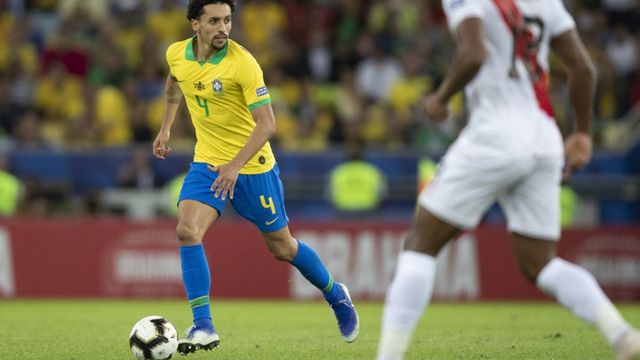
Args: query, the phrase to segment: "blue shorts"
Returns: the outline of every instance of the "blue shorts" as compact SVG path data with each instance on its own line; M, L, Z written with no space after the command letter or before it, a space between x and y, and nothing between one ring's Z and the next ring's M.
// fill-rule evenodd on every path
M228 197L224 200L215 197L211 187L218 174L209 170L206 163L198 162L192 162L188 173L181 188L178 203L183 200L194 200L210 206L222 213L227 201L230 201L237 213L257 226L263 232L272 232L283 228L289 224L284 204L283 186L279 176L279 169L276 163L270 171L260 174L240 174L235 185L233 200Z

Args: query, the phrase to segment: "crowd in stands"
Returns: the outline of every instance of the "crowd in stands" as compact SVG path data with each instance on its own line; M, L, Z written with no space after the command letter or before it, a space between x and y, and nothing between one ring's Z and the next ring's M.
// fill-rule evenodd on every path
M363 141L367 148L402 149L440 153L448 146L464 122L464 100L461 94L453 100L454 120L438 126L424 118L419 99L442 80L454 45L439 0L239 0L231 37L250 50L262 65L277 119L277 134L272 143L279 151L318 152L353 141ZM143 146L151 143L160 126L164 83L167 72L165 51L169 44L194 35L185 16L186 0L0 0L0 149L46 148L82 150L109 147ZM579 30L598 70L594 132L596 149L614 147L617 143L610 133L640 99L640 4L634 0L566 0L565 4L574 16ZM550 83L555 112L563 132L570 131L572 121L565 73L560 63L552 56ZM172 148L191 152L194 141L193 130L183 105L172 132Z
M438 0L239 0L232 37L250 50L263 66L278 121L278 130L274 144L284 151L317 152L355 138L363 138L368 147L389 148L418 147L433 151L443 151L459 126L435 126L424 119L419 107L419 99L442 79L453 46ZM164 58L165 50L171 42L191 36L193 31L185 17L186 0L1 0L0 5L0 141L11 147L45 147L84 148L122 146L153 141L161 119L163 87L167 69ZM638 54L640 7L635 0L568 0L566 4L575 17L581 34L598 68L598 83L595 133L598 146L606 146L607 127L625 114L640 98L639 58ZM572 126L563 68L552 58L551 90L558 119L565 132ZM193 144L192 129L184 111L173 132L175 147L189 149ZM463 113L463 101L460 96L452 105L459 119Z

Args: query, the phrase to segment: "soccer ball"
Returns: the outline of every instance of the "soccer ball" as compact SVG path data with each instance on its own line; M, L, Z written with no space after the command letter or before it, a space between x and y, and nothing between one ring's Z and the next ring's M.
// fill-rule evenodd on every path
M149 316L142 319L135 324L132 329L129 336L129 343L132 352L137 359L144 360L157 360L170 359L177 349L178 342L177 331L173 325L163 317L159 316Z

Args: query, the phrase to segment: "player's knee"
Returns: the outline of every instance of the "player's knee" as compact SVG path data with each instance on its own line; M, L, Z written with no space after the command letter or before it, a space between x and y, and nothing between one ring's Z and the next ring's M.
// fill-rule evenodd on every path
M439 252L442 246L434 242L428 237L423 235L416 231L410 231L406 238L404 249L414 251L421 252L435 257Z
M200 243L201 241L200 237L198 233L197 228L189 224L179 223L176 228L176 233L178 240L181 245L190 245Z
M275 259L279 261L290 262L292 261L295 255L293 251L293 249L291 249L284 247L278 247L274 249L271 249L271 252Z
M537 262L530 259L526 259L519 258L518 261L519 268L524 277L530 282L535 284L537 277L542 269L543 269L546 263L544 264L537 263Z
M424 253L435 257L447 243L459 233L460 229L453 225L449 224L438 218L423 208L420 208L418 214L411 227L407 236L404 247L405 250L410 250Z
M292 261L296 254L296 251L295 247L291 245L291 242L283 240L277 239L270 239L268 248L276 260L289 262Z

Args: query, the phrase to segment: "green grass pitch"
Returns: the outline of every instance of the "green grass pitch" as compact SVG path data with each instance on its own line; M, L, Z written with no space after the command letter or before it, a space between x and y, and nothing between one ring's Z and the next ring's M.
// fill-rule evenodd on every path
M436 303L431 306L419 325L406 359L582 359L614 359L613 354L597 331L570 315L567 311L553 303ZM128 347L128 333L135 322L146 315L163 315L175 325L181 335L190 322L190 310L184 301L72 300L0 300L0 359L7 360L41 359L60 360L134 359ZM213 302L214 321L221 338L221 347L211 352L196 353L185 358L189 360L208 359L284 359L288 360L355 359L374 359L378 340L382 303L356 303L361 319L360 337L355 343L347 344L341 341L330 307L319 302L233 301L226 300ZM618 306L625 317L636 326L640 325L640 304L625 304ZM174 359L183 358L177 354Z

